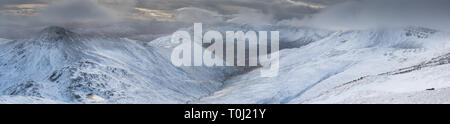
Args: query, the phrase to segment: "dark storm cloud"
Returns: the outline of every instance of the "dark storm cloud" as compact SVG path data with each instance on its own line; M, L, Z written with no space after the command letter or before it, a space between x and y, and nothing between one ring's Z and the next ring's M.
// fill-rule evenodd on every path
M96 3L103 5L97 7L107 6L114 10L125 11L129 10L134 7L147 8L157 10L169 10L169 11L187 7L191 7L203 9L220 13L226 15L234 14L238 14L244 11L257 11L261 13L273 15L277 19L283 19L295 17L300 18L305 15L317 12L319 8L315 8L318 6L326 6L330 5L344 1L345 0L87 0ZM78 0L0 0L1 5L15 4L34 3L46 3L62 1L71 1L69 2L80 1ZM82 7L88 6L87 4L84 6L79 6ZM302 4L295 4L297 3L304 3ZM85 2L86 0L80 0ZM84 8L87 9L92 9L90 8Z
M41 18L50 21L66 22L70 23L74 21L79 21L88 20L86 21L95 20L100 20L107 21L113 19L113 15L105 8L101 6L96 3L89 0L68 0L61 2L57 2L50 4L50 6L42 10L40 14Z
M287 24L293 26L312 26L330 29L360 29L381 27L404 26L419 26L435 28L446 28L450 29L450 17L447 12L450 12L450 1L446 0L0 0L0 8L7 9L5 6L11 5L45 3L49 6L37 9L38 15L29 16L23 15L3 15L0 12L0 37L18 37L28 31L35 31L51 25L68 27L86 34L98 33L104 35L127 37L138 37L150 40L154 37L164 34L168 34L179 28L191 26L193 22L202 22L206 24L225 23L232 23L259 24ZM170 15L170 19L158 20L151 18L147 20L141 20L129 17L136 16L135 8L141 8L151 10L160 10L166 12L165 14Z
M11 8L6 7L9 5L26 4L43 4L47 3L47 0L0 0L0 10L9 9L13 9Z
M0 3L0 5L16 4L23 4L38 3L45 3L48 1L46 0L1 0Z
M170 10L186 7L195 7L217 12L223 14L227 15L232 14L237 14L238 12L250 10L255 10L265 14L269 14L274 15L275 18L279 19L283 19L295 17L302 17L307 14L317 12L318 8L310 7L302 5L297 5L293 4L287 0L139 0L138 6L142 7L146 7L155 9ZM344 0L300 0L303 1L307 1L303 3L319 6L324 6L336 3ZM322 2L324 1L335 1L333 2ZM296 2L295 0L291 1Z
M162 34L168 34L179 28L191 26L193 22L202 22L206 24L223 23L229 20L248 20L244 23L257 23L265 24L275 22L282 19L301 18L305 15L317 12L318 8L314 5L320 5L324 3L313 1L307 1L305 5L296 5L296 0L0 0L1 8L8 9L18 9L21 11L4 11L0 12L0 37L13 38L21 38L30 36L30 34L48 26L62 26L88 34L98 33L104 35L129 37L152 38ZM137 16L133 12L135 8L143 8L151 10L163 10L173 15L173 21L137 20L129 16ZM38 8L28 8L24 11L13 5L28 4L41 4L44 3L48 7ZM32 13L37 11L37 15L27 16L27 13ZM256 21L248 21L250 16Z

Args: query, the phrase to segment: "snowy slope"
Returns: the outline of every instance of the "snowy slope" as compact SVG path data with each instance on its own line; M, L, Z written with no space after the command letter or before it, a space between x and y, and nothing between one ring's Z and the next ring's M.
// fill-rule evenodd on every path
M88 103L88 96L96 96L105 99L104 103L185 103L208 95L219 87L217 82L196 82L197 78L189 76L183 71L171 65L170 62L157 53L150 47L141 42L125 39L110 39L81 36L65 29L57 27L51 27L43 30L39 36L28 40L21 40L0 44L0 90L2 95L23 96L29 96L42 98L64 102L84 103Z
M206 98L202 98L198 103L301 103L320 95L320 94L333 88L356 79L369 75L374 75L390 71L415 65L424 61L430 60L434 57L446 54L450 52L450 44L447 42L450 38L448 34L429 29L410 27L412 28L392 29L381 29L358 31L345 31L337 32L333 35L318 41L311 43L306 46L298 48L282 50L280 64L280 76L273 78L263 78L259 77L259 69L244 75L237 76L226 81L223 89Z
M26 96L0 96L0 104L69 104L64 102L59 101L51 100L38 97Z
M308 101L310 103L423 103L450 103L450 94L449 96L450 83L447 82L450 80L450 72L448 71L450 68L450 54L441 56L415 66L405 68L390 72L377 75L363 77L358 80L353 81L333 89L312 100Z

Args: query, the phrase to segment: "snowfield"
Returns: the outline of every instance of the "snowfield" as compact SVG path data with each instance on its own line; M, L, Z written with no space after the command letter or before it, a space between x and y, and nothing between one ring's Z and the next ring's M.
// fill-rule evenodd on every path
M447 82L450 78L450 72L447 71L450 69L449 61L450 63L450 54L436 58L431 61L407 68L402 69L395 71L374 76L368 76L351 82L331 90L308 102L311 103L419 103L423 104L430 103L442 103L440 104L450 103L450 96L448 92L450 87L450 83Z
M13 41L0 38L0 103L182 103L206 103L281 104L324 103L450 103L449 88L450 70L450 34L445 32L431 29L415 27L363 30L335 31L330 31L304 27L266 26L255 27L247 25L217 25L203 30L216 30L220 32L242 30L270 31L275 30L280 30L280 73L278 77L268 78L260 78L260 68L240 67L176 67L171 64L170 59L171 51L179 44L170 42L170 36L162 37L148 43L133 40L83 36L65 29L57 27L50 27L43 30L40 35L30 39ZM192 31L192 27L184 30Z
M51 100L38 97L26 96L0 96L0 104L69 104L59 101Z

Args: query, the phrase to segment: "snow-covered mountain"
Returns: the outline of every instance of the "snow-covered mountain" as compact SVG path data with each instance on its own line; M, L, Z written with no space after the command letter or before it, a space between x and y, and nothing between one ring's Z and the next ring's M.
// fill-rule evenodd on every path
M19 96L36 97L54 101L73 103L88 103L93 100L97 102L106 103L184 103L195 100L208 95L220 86L220 82L196 81L197 78L189 76L183 71L171 65L169 61L157 53L150 47L141 42L127 39L114 39L90 37L85 37L59 27L50 27L43 30L40 35L28 40L23 40L11 41L0 44L0 79L0 94L6 96Z
M216 25L203 29L222 32L244 30L269 31L280 30L280 73L278 77L268 78L260 78L260 68L238 67L174 67L169 60L172 49L178 45L171 42L170 36L162 37L148 43L127 39L119 39L83 36L60 27L52 27L44 29L38 36L27 40L12 40L0 39L0 103L247 103L289 103L293 104L304 103L450 103L450 98L447 92L450 87L448 75L450 46L450 34L442 31L417 27L340 31L330 31L304 27L235 25ZM192 32L192 28L184 29Z
M380 29L357 31L342 31L336 32L332 35L299 48L285 49L281 51L280 68L280 76L272 78L262 78L258 76L259 70L255 70L246 74L237 76L227 80L223 89L214 93L212 96L203 98L197 103L290 103L294 104L303 103L315 98L323 93L336 87L369 75L375 75L399 69L413 66L423 62L431 60L435 57L450 53L450 49L449 45L450 35L446 33L424 28L410 27L411 28L388 29ZM446 85L445 81L440 81L438 86L424 85L419 84L428 84L430 80L422 80L415 84L418 88L424 90L431 87L441 88ZM392 89L392 87L405 88L401 84L409 84L411 79L405 80L393 80L394 84L399 83L398 85L391 85L386 89ZM428 75L412 75L412 77L421 78ZM352 92L348 94L364 97L357 93ZM433 73L442 73L443 69L438 69ZM440 75L442 79L446 76ZM331 93L327 95L335 95ZM317 103L323 103L319 101Z
M243 32L252 31L280 31L280 49L286 49L297 48L301 47L310 43L330 36L333 32L325 30L318 29L305 27L299 27L277 26L253 26L249 25L227 24L221 24L217 25L204 27L203 32L214 30L223 33L227 31L245 31ZM215 81L224 82L232 77L246 73L255 69L254 67L179 67L186 72L196 77L201 77L205 80L210 80ZM167 59L170 59L171 51L177 46L181 43L171 43L171 36L165 36L148 43L152 47ZM187 31L194 35L194 29L192 27L185 29L181 29Z

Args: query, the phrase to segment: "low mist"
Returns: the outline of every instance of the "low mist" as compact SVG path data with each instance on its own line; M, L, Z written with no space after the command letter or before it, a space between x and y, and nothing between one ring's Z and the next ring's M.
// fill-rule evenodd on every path
M321 11L320 13L316 14L309 18L297 22L305 24L327 29L340 30L348 30L378 28L400 27L411 26L425 27L442 30L450 30L450 1L446 0L359 0L344 3L333 6Z

